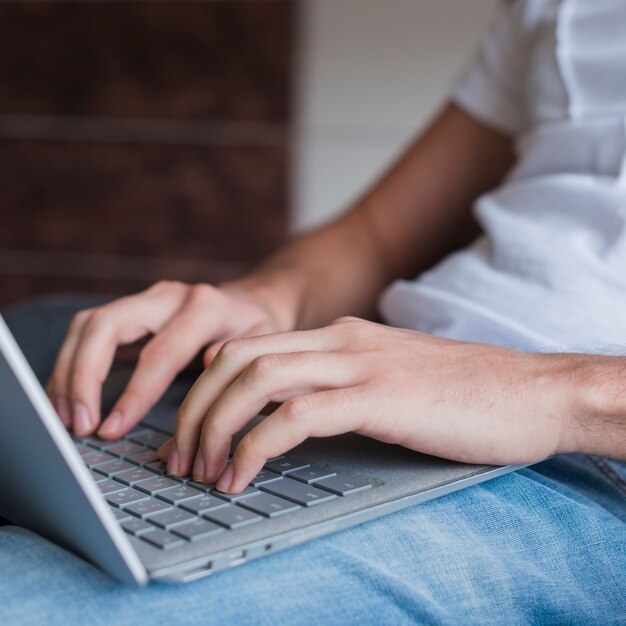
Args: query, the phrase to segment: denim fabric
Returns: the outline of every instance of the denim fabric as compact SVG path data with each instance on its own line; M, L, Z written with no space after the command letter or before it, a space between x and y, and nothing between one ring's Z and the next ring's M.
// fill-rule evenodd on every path
M10 526L0 528L0 618L4 623L71 626L75 624L361 624L626 624L626 508L623 482L626 478L625 464L611 463L607 474L586 456L561 457L379 519L187 585L153 583L142 590L126 587L59 547L26 530Z
M84 561L34 533L14 526L0 526L0 622L4 624L44 625L153 624L377 624L626 624L626 464L595 457L569 454L493 480L186 585L152 584L142 590L123 586ZM9 311L6 318L40 378L45 378L72 311L88 301L47 300Z

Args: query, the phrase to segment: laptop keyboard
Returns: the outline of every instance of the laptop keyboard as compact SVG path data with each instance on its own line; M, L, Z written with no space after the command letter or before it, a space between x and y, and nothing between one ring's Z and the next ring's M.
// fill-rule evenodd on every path
M346 497L373 487L370 483L350 475L308 463L303 459L288 455L270 460L245 489L240 494L226 494L216 489L214 485L195 482L190 478L167 476L165 465L157 458L156 451L171 436L156 429L140 425L119 441L105 441L96 437L74 438L78 450L124 531L162 550L176 548L191 542L279 516L293 514L305 507L320 506L337 498Z

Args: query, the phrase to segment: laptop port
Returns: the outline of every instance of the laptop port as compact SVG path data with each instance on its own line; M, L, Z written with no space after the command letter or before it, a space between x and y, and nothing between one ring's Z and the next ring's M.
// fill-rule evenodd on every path
M208 575L212 573L212 561L205 564L191 569L190 569L183 574L182 579L185 582L189 582Z
M228 558L230 566L234 566L245 562L246 558L246 550L238 550L230 553Z

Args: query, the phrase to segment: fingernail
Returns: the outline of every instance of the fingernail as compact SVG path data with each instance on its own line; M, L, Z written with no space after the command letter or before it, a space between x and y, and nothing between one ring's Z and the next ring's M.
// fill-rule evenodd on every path
M83 435L89 433L91 429L92 421L87 408L83 403L75 403L74 406L73 418L75 430L77 435Z
M111 413L106 419L103 423L98 431L98 434L105 435L111 435L116 434L122 421L122 416L120 412L116 410Z
M179 455L176 445L175 441L172 439L172 445L169 456L167 466L168 474L173 475L177 475L179 471L180 462Z
M226 466L226 467L219 479L217 483L217 489L223 492L227 492L230 490L233 479L234 470L233 469L232 462Z
M58 398L55 402L55 406L57 413L63 424L68 428L71 424L71 418L69 404L66 398Z

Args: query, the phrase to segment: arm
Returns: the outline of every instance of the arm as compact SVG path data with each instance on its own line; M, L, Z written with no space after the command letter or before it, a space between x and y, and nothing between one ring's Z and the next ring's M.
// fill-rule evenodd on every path
M78 314L73 320L46 389L63 423L80 435L89 435L100 425L100 391L118 347L149 336L129 384L98 431L105 438L120 437L142 419L183 368L206 346L205 362L209 364L225 340L322 325L342 314L371 315L378 292L393 278L411 275L423 270L459 244L459 237L471 224L470 208L477 195L497 184L512 162L511 139L478 123L451 104L442 113L390 171L354 208L332 223L289 244L251 274L219 289L207 284L158 283L146 291Z
M568 354L537 354L520 352L491 345L449 340L405 329L392 328L353 318L343 318L325 328L242 339L226 344L189 393L179 411L174 439L159 451L171 473L193 473L195 480L216 482L222 491L240 492L269 458L280 456L308 438L330 436L351 431L428 454L468 463L489 464L530 464L554 454L577 452L603 455L626 460L626 358ZM226 461L233 437L269 400L283 403L241 439L228 466Z
M380 291L394 278L415 276L467 241L468 232L476 234L470 212L474 200L482 193L496 186L513 163L513 150L510 138L479 123L454 105L449 105L375 186L344 215L333 222L287 245L253 273L227 287L257 296L273 309L281 329L310 328L322 325L341 315L371 316Z

